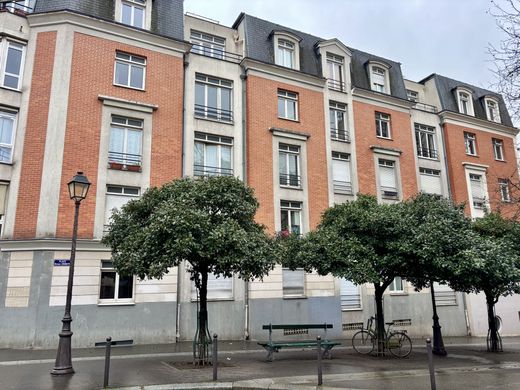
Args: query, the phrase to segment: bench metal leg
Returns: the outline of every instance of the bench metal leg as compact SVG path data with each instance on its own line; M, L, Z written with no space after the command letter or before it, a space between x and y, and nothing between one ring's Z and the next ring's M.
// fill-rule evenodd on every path
M332 359L331 351L332 347L333 346L325 346L323 351L322 354L322 358Z

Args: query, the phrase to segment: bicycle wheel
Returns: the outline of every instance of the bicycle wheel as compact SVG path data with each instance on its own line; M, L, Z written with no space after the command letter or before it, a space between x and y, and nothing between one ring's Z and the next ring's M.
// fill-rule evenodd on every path
M412 343L409 337L405 333L401 332L396 332L389 335L387 342L387 348L390 352L393 355L400 358L405 358L411 353L412 349Z
M359 330L352 338L352 345L355 351L361 354L369 354L373 351L375 344L375 339L372 334L365 330Z

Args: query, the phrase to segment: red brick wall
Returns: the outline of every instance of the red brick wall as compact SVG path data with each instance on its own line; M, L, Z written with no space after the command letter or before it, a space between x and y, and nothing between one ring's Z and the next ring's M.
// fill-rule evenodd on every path
M328 206L328 183L327 160L325 141L325 118L323 110L323 94L309 89L294 86L255 76L247 76L247 156L248 184L255 189L255 194L260 203L260 208L257 214L257 220L267 226L270 231L274 232L274 212L273 163L272 135L268 128L275 127L311 134L306 144L307 152L307 166L301 169L306 169L308 182L309 222L311 230L319 223L322 213ZM278 118L277 93L278 88L298 93L298 122Z

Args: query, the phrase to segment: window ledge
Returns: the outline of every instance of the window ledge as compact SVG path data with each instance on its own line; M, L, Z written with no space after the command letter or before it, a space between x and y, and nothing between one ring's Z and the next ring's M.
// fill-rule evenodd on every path
M331 136L331 141L339 142L349 144L352 142L349 140L343 140L335 138L332 138Z
M0 89L4 89L9 91L16 92L21 94L22 92L22 90L21 89L17 89L4 86L0 86Z
M505 163L507 163L507 161L503 159L495 159L495 161Z
M392 296L407 296L410 295L406 292L390 292L389 295Z
M377 136L376 134L376 138L386 140L393 141L393 138L389 137Z
M472 154L466 153L467 156L475 157L479 157L479 155L477 154Z
M303 189L300 185L299 187L293 186L284 185L280 185L280 188L292 190L303 191Z
M4 161L0 161L0 164L5 165L12 166L14 165L12 161L10 162Z
M233 298L207 298L207 302L222 302L231 301L235 301L235 299ZM200 300L198 299L191 299L191 302L194 303L198 302Z
M438 161L436 162L440 161L439 158L433 158L422 156L418 156L420 155L416 156L421 159L423 159L431 161Z
M295 119L280 117L278 115L278 119L283 120L284 120L292 122L300 123L300 120L299 119Z
M286 300L292 300L303 299L307 299L307 296L305 295L301 295L299 296L283 296L283 299Z
M234 126L236 122L232 121L228 121L215 119L202 117L195 115L194 114L194 119L199 120L207 121L216 123L230 125Z
M342 307L341 311L344 312L360 311L363 311L363 309L361 306L360 308L350 309L343 309Z
M98 302L98 306L135 306L135 302Z
M109 162L108 165L108 169L124 171L131 172L141 173L142 171L142 166L134 165L126 165L118 163Z
M114 86L124 88L133 90L142 92L146 92L146 90L144 88L140 88L124 85L119 84L115 83L113 83Z

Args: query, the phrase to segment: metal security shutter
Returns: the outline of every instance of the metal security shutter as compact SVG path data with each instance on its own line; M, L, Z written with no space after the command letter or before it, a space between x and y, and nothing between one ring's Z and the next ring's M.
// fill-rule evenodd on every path
M470 180L471 184L472 197L475 198L482 199L485 197L482 180L482 176L479 175L480 179L478 180L472 179ZM478 176L473 176L476 177Z
M333 180L345 182L350 182L350 171L349 162L347 161L333 159L332 161L333 165Z
M380 179L380 183L383 190L386 189L391 189L395 190L396 189L396 185L395 168L393 167L379 166Z
M283 296L303 296L305 291L304 287L305 279L305 272L302 270L297 270L293 271L285 269L283 269L283 273L282 277L283 283Z
M233 299L233 278L225 278L221 277L217 278L213 273L208 273L207 294L207 300L228 300ZM197 291L194 282L192 282L192 300L198 300Z
M436 305L439 306L457 305L457 299L456 292L447 285L442 285L434 281L434 291L435 295Z
M360 294L359 287L351 282L345 279L341 279L340 286L341 308L343 310L352 310L361 308L361 298Z
M421 191L428 194L435 194L442 195L442 191L441 180L440 176L429 175L425 174L420 174L420 181Z

